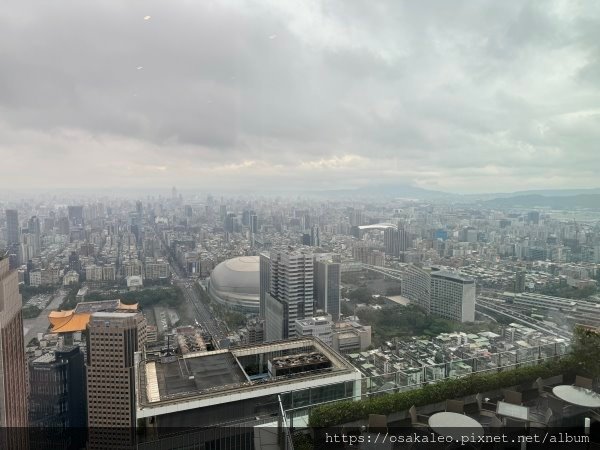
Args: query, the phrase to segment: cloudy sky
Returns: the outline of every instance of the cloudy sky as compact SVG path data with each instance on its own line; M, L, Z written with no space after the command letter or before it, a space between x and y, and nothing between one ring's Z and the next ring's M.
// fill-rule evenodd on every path
M507 1L251 0L36 1L6 3L0 11L0 188L124 187L237 188L333 189L397 183L453 192L493 192L525 189L599 187L600 159L600 1Z

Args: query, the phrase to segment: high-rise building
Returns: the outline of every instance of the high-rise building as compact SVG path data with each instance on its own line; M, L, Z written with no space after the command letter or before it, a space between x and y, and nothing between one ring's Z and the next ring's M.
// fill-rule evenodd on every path
M526 271L524 270L517 270L515 274L514 292L517 293L521 293L525 291L526 281Z
M314 276L314 293L316 308L325 312L330 315L333 321L338 321L340 317L340 296L341 264L330 259L321 260L315 259Z
M384 243L385 253L398 258L400 250L399 245L399 234L397 230L391 227L384 230Z
M33 250L34 256L39 256L41 249L41 228L39 218L36 216L34 216L29 219L28 224L28 232L32 237L33 246Z
M270 259L270 255L267 253L261 253L259 256L259 314L260 318L264 319L266 311L266 299L267 295L270 290L270 280L271 274Z
M430 308L432 314L450 320L462 322L473 322L475 318L475 304L476 290L474 280L462 276L456 273L440 270L431 272L431 301Z
M256 234L258 231L258 216L255 214L251 214L249 218L249 220L250 230L252 234Z
M314 247L319 247L320 245L320 230L318 226L319 225L313 225L311 228L310 241L310 245Z
M227 213L225 220L224 227L225 231L232 233L235 231L236 225L236 214L234 213Z
M69 235L70 231L70 227L69 220L67 217L60 217L58 220L58 234L63 235Z
M68 215L70 224L74 226L83 226L84 222L83 215L83 206L68 206Z
M409 232L402 227L404 226L399 225L397 232L398 238L398 246L399 252L403 252L411 248L411 236Z
M9 247L17 246L20 242L19 233L19 228L18 211L13 209L7 209L5 212L6 216L6 220L7 234L6 232L7 243Z
M363 225L363 214L362 210L355 209L351 211L350 220L350 224L351 226L355 226L357 227Z
M33 360L29 365L30 395L30 425L36 427L52 427L56 432L69 428L81 428L86 426L85 387L85 375L84 356L79 347L63 347L55 352L47 353Z
M409 299L411 303L424 309L426 312L430 312L431 294L431 276L430 271L421 268L411 264L404 268L401 285L401 295Z
M273 250L270 255L270 288L266 296L266 340L270 341L294 337L295 333L294 322L298 319L302 319L313 316L313 298L314 266L312 254L302 250Z
M22 302L18 284L18 275L16 271L9 269L9 261L7 255L0 255L0 427L24 427L28 426L26 375L26 364L25 360L22 312Z
M145 340L146 330L146 321L141 313L136 314L115 312L98 312L91 315L87 328L87 362L86 366L87 376L88 428L105 428L120 427L124 429L135 427L135 352L140 351Z

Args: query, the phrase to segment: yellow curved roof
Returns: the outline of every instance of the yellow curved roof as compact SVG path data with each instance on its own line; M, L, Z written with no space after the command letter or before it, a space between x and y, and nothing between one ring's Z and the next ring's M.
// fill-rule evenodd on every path
M65 311L51 311L48 316L52 329L52 333L68 333L80 331L84 331L89 323L90 317L94 312L107 311L138 312L138 303L127 305L118 300L113 300L93 302L82 302L77 305L76 309Z
M67 310L63 311L52 311L49 313L49 317L55 318L56 317L64 317L69 316L73 314L74 310Z
M59 327L70 321L74 313L74 310L70 310L66 311L53 311L49 313L48 318L51 324L52 328Z
M78 314L74 314L68 322L63 323L56 327L53 327L52 332L57 333L65 333L81 331L85 330L90 319L91 313L80 313Z

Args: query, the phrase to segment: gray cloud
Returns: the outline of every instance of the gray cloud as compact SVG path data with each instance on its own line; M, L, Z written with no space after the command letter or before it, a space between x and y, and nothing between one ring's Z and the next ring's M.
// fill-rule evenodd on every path
M591 167L600 167L597 145L600 126L600 8L592 2L549 2L395 1L224 1L135 3L112 1L89 3L62 1L8 4L0 13L0 158L14 169L0 184L48 187L177 185L203 188L224 186L245 188L283 182L292 187L331 187L400 182L453 191L468 191L597 186ZM491 186L490 177L505 185Z

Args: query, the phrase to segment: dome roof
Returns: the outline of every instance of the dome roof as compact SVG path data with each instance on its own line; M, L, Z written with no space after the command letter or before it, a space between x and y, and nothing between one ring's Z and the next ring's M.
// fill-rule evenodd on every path
M230 259L218 264L213 270L210 276L209 287L209 293L214 300L227 306L237 309L244 310L250 312L257 312L259 307L259 292L260 288L259 273L259 256L244 256Z

